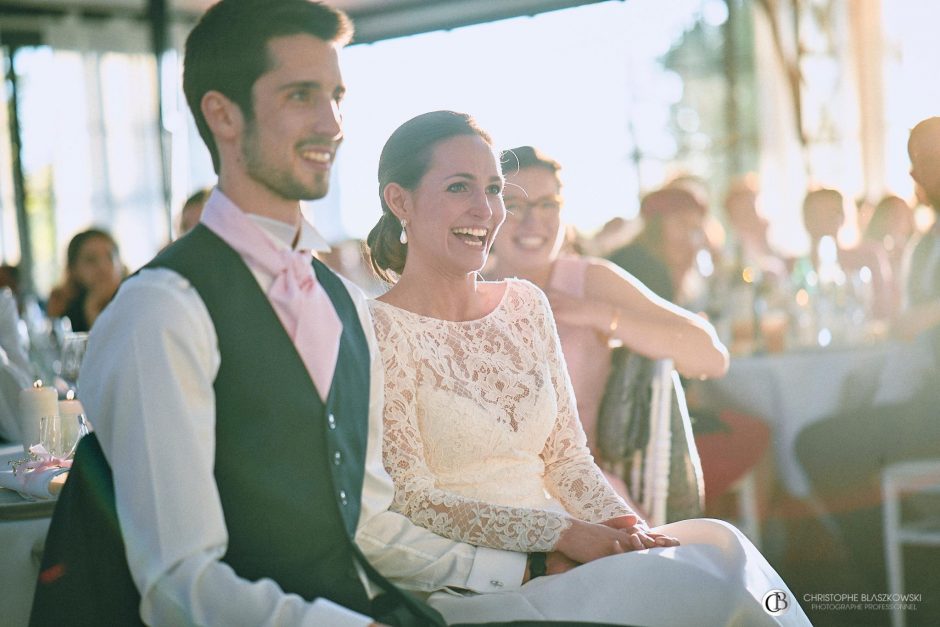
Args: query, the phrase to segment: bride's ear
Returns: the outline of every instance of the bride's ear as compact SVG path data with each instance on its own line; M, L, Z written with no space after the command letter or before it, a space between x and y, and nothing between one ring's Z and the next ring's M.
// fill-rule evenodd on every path
M407 220L411 218L411 196L410 192L397 183L392 182L387 184L383 190L383 198L390 211L400 220Z

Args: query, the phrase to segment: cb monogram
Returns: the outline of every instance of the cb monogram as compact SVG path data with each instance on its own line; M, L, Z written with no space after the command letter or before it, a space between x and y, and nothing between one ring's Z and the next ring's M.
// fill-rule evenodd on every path
M781 590L772 590L763 597L763 605L766 612L773 616L778 616L783 614L789 609L789 603L786 592Z

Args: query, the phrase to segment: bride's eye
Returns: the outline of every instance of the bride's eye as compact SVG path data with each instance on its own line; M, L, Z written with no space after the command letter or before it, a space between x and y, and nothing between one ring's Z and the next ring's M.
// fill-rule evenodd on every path
M463 182L456 182L451 184L447 187L447 191L455 193L462 192L467 190L467 184Z

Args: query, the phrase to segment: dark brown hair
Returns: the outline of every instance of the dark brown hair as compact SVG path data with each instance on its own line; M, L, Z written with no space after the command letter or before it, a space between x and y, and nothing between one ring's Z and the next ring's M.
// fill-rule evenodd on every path
M500 154L500 162L504 176L510 176L523 169L531 167L539 167L549 171L557 176L562 167L559 162L549 157L534 147L528 145L505 150Z
M307 34L327 42L345 45L352 38L353 26L348 17L339 10L309 0L221 0L207 10L187 38L184 61L183 88L199 132L211 155L215 172L219 172L219 154L214 138L201 110L201 101L208 91L218 91L238 106L248 122L253 120L252 88L257 79L271 68L267 42L275 38L299 34Z
M395 275L400 275L404 267L407 254L407 245L400 243L402 228L398 219L391 211L384 199L384 190L388 184L395 183L408 190L416 189L429 167L433 149L442 141L461 135L477 135L491 146L492 140L470 115L451 111L435 111L420 115L404 123L394 131L385 144L380 157L378 169L379 195L382 208L382 215L367 237L370 264L378 276L389 283L395 282Z
M66 254L67 266L68 269L73 269L77 262L82 249L87 241L97 238L105 239L111 247L115 257L119 257L119 249L116 241L108 231L98 228L90 228L73 236L68 245Z

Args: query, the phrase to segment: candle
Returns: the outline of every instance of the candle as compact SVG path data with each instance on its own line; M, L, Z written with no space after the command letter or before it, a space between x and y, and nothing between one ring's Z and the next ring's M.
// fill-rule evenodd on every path
M40 441L40 419L44 416L58 416L58 395L55 389L51 387L43 387L42 380L37 380L31 388L27 388L21 391L19 397L19 419L20 435L25 452L28 452L30 446Z
M62 426L63 439L69 443L69 448L74 449L74 445L85 432L83 428L84 424L84 410L80 401L75 398L75 392L70 389L66 395L66 399L58 401L58 414L60 418Z

